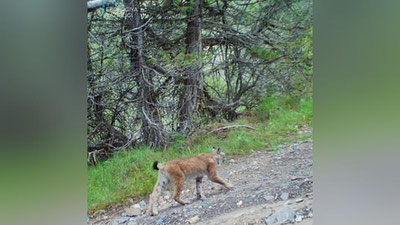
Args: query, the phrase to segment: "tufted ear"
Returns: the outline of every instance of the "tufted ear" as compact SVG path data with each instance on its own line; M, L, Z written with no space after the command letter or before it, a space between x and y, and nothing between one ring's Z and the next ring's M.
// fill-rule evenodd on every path
M222 153L222 149L220 148L219 147L217 153L220 154Z

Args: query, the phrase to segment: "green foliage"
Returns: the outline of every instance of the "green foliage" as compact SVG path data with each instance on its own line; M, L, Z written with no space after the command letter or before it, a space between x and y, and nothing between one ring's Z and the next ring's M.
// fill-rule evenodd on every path
M263 60L267 61L278 58L280 55L281 54L277 51L269 48L265 48L256 46L252 46L250 50L251 54L252 54L258 58Z
M181 8L184 13L188 13L192 11L193 9L193 7L191 6L184 6Z
M207 130L203 130L188 138L186 136L178 134L174 136L174 143L167 149L163 151L159 150L153 150L146 147L142 147L135 149L130 149L116 154L110 159L88 169L88 207L90 211L98 210L110 204L125 202L128 197L133 197L138 199L150 193L156 180L157 172L152 169L152 164L155 160L163 162L182 157L191 156L206 152L210 152L213 146L217 146L224 149L228 158L239 155L251 153L255 149L260 149L271 148L276 151L276 145L299 137L297 133L299 127L306 125L311 125L312 113L312 100L285 96L267 96L258 106L254 114L256 116L239 118L234 124L248 124L256 128L253 131L245 128L236 128L223 132L228 132L225 138L219 137L217 132L207 136L207 131L222 126L231 124L216 124L215 126L209 125ZM257 124L252 124L255 120Z
M278 106L276 105L276 101L274 97L270 96L268 96L262 101L256 109L258 118L261 120L264 120L268 119L272 114L272 116L275 115L278 111Z

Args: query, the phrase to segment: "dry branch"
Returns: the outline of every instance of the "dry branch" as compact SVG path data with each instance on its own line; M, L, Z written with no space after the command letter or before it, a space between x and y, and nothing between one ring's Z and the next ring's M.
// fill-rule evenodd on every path
M207 133L207 135L213 133L217 131L231 128L244 127L250 129L254 129L256 128L246 125L230 125L232 126L227 126L218 128L211 131Z

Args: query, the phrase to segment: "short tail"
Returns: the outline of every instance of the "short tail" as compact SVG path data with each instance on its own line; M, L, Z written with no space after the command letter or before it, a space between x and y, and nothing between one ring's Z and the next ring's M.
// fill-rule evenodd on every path
M159 170L158 165L158 161L155 161L153 164L153 169L155 170Z

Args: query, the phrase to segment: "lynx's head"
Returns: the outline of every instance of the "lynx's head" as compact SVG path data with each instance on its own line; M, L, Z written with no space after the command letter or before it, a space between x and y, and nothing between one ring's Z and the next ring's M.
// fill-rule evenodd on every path
M212 150L214 154L214 157L213 157L216 161L218 165L218 166L222 164L225 160L225 154L220 147L219 149L218 147L217 151L215 147L213 147L213 150Z

